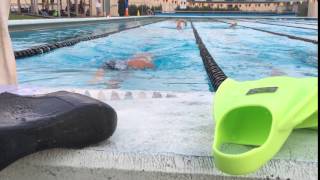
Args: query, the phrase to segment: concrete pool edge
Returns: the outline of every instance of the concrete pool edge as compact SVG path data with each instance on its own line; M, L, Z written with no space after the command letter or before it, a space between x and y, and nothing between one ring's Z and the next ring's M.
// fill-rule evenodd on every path
M166 180L189 179L213 179L213 178L226 180L243 179L308 179L310 180L317 179L318 173L318 168L317 163L281 160L272 160L264 167L256 173L245 176L232 176L224 174L215 168L213 158L204 156L203 157L173 154L153 154L133 153L107 152L91 150L72 150L52 149L54 150L43 151L26 157L18 161L7 168L0 172L0 178L4 180L15 179L23 179L27 180L40 179L45 179L49 180L54 179L75 179L79 180L94 179L134 179L138 180L149 179L162 179Z
M108 21L127 20L137 19L150 18L178 18L182 17L191 18L208 18L212 19L223 18L229 18L254 19L258 18L271 19L299 19L314 20L318 20L318 18L306 17L285 17L277 16L273 17L267 16L165 16L158 15L154 16L139 16L119 17L108 17L110 18L105 17L85 18L67 18L47 19L35 19L29 20L31 19L23 20L9 20L9 26L29 25L34 24L38 24L59 23L69 23L78 22L99 21Z
M152 18L155 19L173 19L182 18L189 19L206 20L223 19L221 18L232 19L239 19L237 18L246 19L297 19L314 20L318 20L318 18L306 17L274 16L276 17L264 16L177 16L168 15L170 16L155 15L157 16L141 16L119 17L114 17L106 18L108 17L90 18L74 18L44 19L22 20L9 20L9 31L20 31L38 29L42 29L62 27L66 26L67 24L70 26L89 24L100 22L118 22L135 21Z
M102 100L115 108L119 114L120 127L112 138L104 142L81 149L56 149L48 150L33 154L19 160L0 172L0 179L8 180L11 179L24 179L28 180L39 179L75 179L79 180L92 179L183 179L210 179L214 178L221 179L308 179L312 180L317 178L318 174L318 163L315 157L316 146L300 145L305 147L298 148L293 145L297 142L287 144L286 149L257 172L246 176L230 176L222 173L216 169L212 158L209 153L193 153L184 147L184 143L177 145L182 147L173 152L169 148L165 151L159 150L159 152L143 151L136 151L135 146L129 149L124 149L120 146L114 146L117 140L123 139L123 132L132 126L121 127L129 121L134 121L134 119L141 116L134 116L132 112L140 112L154 117L146 116L142 116L146 119L153 121L152 119L180 118L183 122L187 122L197 117L198 124L206 120L211 122L211 113L209 113L214 95L210 92L166 92L162 91L118 90L82 89L70 88L72 89L56 89L24 88L6 87L7 91L15 92L21 94L43 94L60 90L64 90L82 94ZM299 153L310 154L311 157L305 157L299 156ZM140 145L146 145L142 148L148 148L147 142L143 140ZM134 123L133 129L139 127L139 123ZM192 138L192 133L187 133L188 138ZM172 134L172 129L168 128L168 134ZM292 139L300 142L301 137ZM115 93L119 98L112 99L112 98ZM124 135L128 139L137 138ZM170 109L170 112L164 112L164 109ZM192 142L188 142L193 146L198 146ZM194 110L194 115L187 113ZM150 109L143 109L150 106L154 107ZM158 108L157 104L164 105ZM178 111L171 108L175 106ZM138 96L144 93L144 97ZM4 87L1 91L6 91ZM139 106L139 104L144 104L144 106ZM133 136L138 136L136 132ZM203 147L193 147L197 149ZM142 109L147 112L141 112Z

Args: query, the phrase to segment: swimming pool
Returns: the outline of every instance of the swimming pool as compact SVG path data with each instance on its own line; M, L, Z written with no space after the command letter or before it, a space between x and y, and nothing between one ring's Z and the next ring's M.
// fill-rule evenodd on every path
M317 27L312 27L315 28L314 30L310 29L296 28L281 26L282 25L290 25L287 23L282 23L278 25L269 24L265 24L258 22L243 21L239 21L238 24L243 25L249 27L259 28L260 29L267 30L284 33L290 35L302 37L314 40L317 40L318 38L318 32ZM276 22L275 24L277 24ZM306 28L305 26L304 28Z
M190 24L184 31L176 31L174 19L164 21L114 34L107 37L79 43L73 46L59 49L46 54L17 60L19 83L23 85L41 87L65 87L95 89L153 90L160 91L206 91L211 90L209 83ZM317 44L287 38L242 27L230 28L228 24L214 21L203 21L194 19L194 24L207 47L218 64L229 77L240 81L256 79L279 75L285 75L297 77L318 76L318 57ZM120 25L108 26L97 25L88 27L79 27L74 29L62 30L53 29L48 31L36 32L25 32L27 40L11 33L15 49L50 41L60 41L54 38L56 33L63 32L62 39L66 37L79 36L100 32L112 31L112 27L116 29ZM112 60L125 61L139 54L146 54L152 57L155 64L155 69L142 70L106 71L102 79L96 82L95 77L97 71L104 63ZM309 38L317 36L318 31L305 32L304 29L238 21L240 23L246 23L259 28L270 28L275 31ZM299 23L311 24L312 22L299 20ZM20 42L30 42L19 47ZM46 34L36 38L38 33ZM135 26L134 22L127 26Z
M171 90L176 91L180 90L189 91L208 90L209 87L206 74L203 67L193 35L191 27L182 32L178 32L174 27L174 22L162 22L143 27L118 33L105 38L80 43L72 47L63 48L44 55L23 59L18 61L18 72L23 75L19 77L19 83L35 86L55 87L60 86L66 87L91 88L112 88L148 90ZM90 83L94 78L96 71L106 62L112 60L124 61L137 54L147 54L151 54L156 66L156 70L120 71L112 71L106 72L104 80L96 83Z
M72 38L83 37L88 35L92 35L111 32L116 31L120 29L128 28L143 24L152 22L154 20L148 19L143 19L138 21L133 20L128 22L101 22L96 24L92 24L74 25L70 27L69 25L65 25L66 27L50 29L46 29L31 31L16 31L10 32L11 37L13 42L13 46L15 50L20 50L28 48L34 46L41 45L47 43L53 43L61 41Z
M286 13L280 14L264 12L246 12L228 11L224 12L222 11L218 12L214 11L208 12L203 12L199 11L197 12L183 11L179 12L180 11L173 13L166 13L156 12L156 15L159 16L170 17L174 16L193 17L197 16L216 17L226 16L231 17L229 16L239 17L258 16L280 17L293 17L296 15L293 13Z
M271 76L282 75L286 75L295 77L314 76L318 75L317 66L318 68L317 45L306 42L288 39L288 38L257 31L251 29L240 27L230 29L228 24L216 22L208 23L198 22L194 24L208 49L215 59L218 64L229 77L238 80L252 80Z

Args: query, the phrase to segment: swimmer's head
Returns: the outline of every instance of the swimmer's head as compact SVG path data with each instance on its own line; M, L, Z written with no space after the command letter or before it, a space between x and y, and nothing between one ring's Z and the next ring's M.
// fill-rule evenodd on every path
M105 68L103 69L107 69L116 70L116 62L113 60L106 62L103 67Z
M109 60L111 61L106 62L103 66L104 69L115 70L126 70L128 68L127 63L126 61L116 60L118 61L113 60Z

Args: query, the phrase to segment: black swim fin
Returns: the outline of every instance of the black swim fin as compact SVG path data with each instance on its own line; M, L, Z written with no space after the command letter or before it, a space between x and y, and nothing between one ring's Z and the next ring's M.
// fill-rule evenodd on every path
M52 148L80 148L109 138L115 131L117 123L117 115L113 108L106 104L83 95L66 92L58 92L40 96L23 96L7 93L0 94L0 170L6 167L11 163L20 158L29 154L42 150Z

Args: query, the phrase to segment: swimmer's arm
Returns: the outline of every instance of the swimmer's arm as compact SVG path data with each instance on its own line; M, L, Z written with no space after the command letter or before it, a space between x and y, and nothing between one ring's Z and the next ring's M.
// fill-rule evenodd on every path
M17 83L16 67L16 63L9 34L8 25L9 9L10 1L8 0L1 0L0 3L0 85L12 85Z
M90 79L90 83L97 83L103 81L103 77L105 76L105 70L101 68L99 69L95 72L94 78L91 80Z
M155 65L152 63L148 64L147 67L151 69L155 69Z

